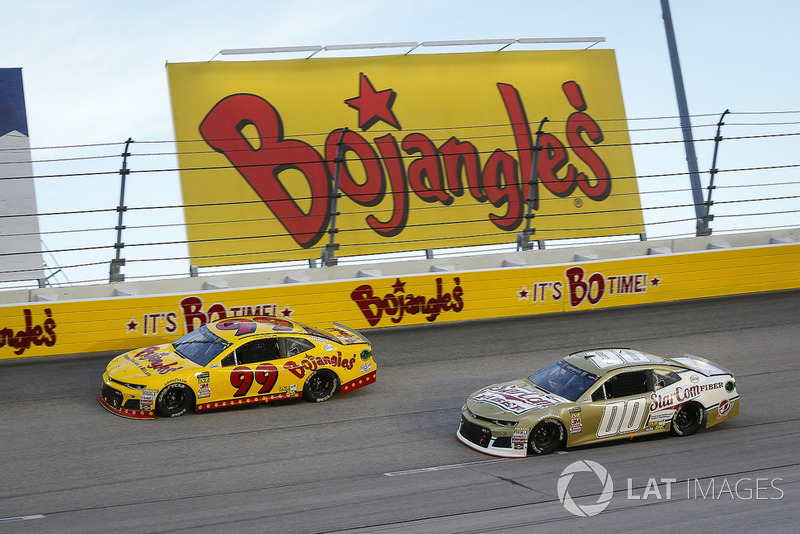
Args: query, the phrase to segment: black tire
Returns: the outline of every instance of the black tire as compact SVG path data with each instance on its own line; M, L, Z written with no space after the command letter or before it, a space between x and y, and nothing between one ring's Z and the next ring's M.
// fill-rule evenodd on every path
M194 395L190 388L184 384L176 383L167 386L161 390L156 399L156 413L161 416L166 417L177 417L184 414L194 403Z
M537 424L531 432L529 438L529 451L537 455L548 454L557 450L563 447L565 440L565 433L564 426L559 422L550 420L546 420Z
M340 386L340 381L338 377L334 372L325 369L321 369L313 372L306 381L302 392L304 400L311 402L322 402L331 398L338 390Z
M674 435L681 436L688 436L694 434L702 427L705 422L705 410L699 403L691 402L681 406L675 414L672 421L671 430Z

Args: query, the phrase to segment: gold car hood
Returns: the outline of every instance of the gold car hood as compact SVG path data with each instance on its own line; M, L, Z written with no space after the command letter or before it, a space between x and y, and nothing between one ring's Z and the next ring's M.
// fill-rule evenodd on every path
M467 399L467 408L476 415L486 418L512 418L519 417L533 410L540 409L546 409L566 401L561 398L547 393L535 387L524 379L491 385L476 392Z
M189 369L196 369L201 368L197 364L180 356L173 351L170 344L167 344L128 352L113 359L106 368L110 378L124 382L138 378L149 378L161 375L167 377L176 372Z

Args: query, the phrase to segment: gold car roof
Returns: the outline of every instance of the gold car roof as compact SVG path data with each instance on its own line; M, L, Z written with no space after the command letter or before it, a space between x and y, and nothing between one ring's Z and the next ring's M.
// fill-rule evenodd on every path
M581 351L571 354L564 359L571 364L581 369L600 376L622 368L658 364L677 365L671 361L656 355L628 348L601 348Z

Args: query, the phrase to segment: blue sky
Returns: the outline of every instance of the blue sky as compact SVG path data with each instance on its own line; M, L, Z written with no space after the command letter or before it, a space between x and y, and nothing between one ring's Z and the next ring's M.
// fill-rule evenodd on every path
M282 1L142 1L132 4L102 1L0 1L0 28L7 44L1 67L22 67L33 160L105 155L94 162L33 163L36 175L118 170L123 141L167 141L174 140L165 62L210 61L221 49L280 46L464 39L601 36L607 40L598 47L615 49L629 126L672 127L664 132L632 132L634 143L679 138L678 119L639 123L634 119L677 116L677 106L659 0L542 2L529 0L463 1L306 0ZM730 109L723 135L729 137L800 131L797 125L766 126L767 122L800 122L800 114L752 115L748 112L800 111L796 25L800 17L800 3L789 0L768 0L756 3L734 0L670 1L690 113L699 139L713 137L719 114ZM36 183L40 213L114 208L119 201L119 176L101 176L65 180L43 179ZM745 141L728 140L721 145L718 167L728 169L800 164L797 136ZM152 173L148 176L131 175L125 194L129 207L181 204L177 174ZM682 146L640 145L633 150L638 175L687 172ZM132 152L164 152L168 155L131 161L133 170L175 168L174 144L136 145ZM729 177L741 185L790 181L797 170L718 174L718 181ZM49 249L76 246L113 243L115 234L107 232L92 237L68 234L44 236ZM797 195L797 185L735 191L732 197ZM694 223L683 223L678 229L654 225L647 235L692 234ZM652 195L646 202L666 204L692 202L687 192L670 195ZM696 144L700 171L710 168L713 144L706 142ZM99 266L71 277L83 279L107 277L107 266ZM46 150L42 147L86 145L117 142L108 148ZM694 212L681 209L672 214L662 210L652 216L661 219L691 217ZM72 223L52 218L41 221L43 231ZM97 226L114 227L116 213L97 217ZM721 217L714 226L717 231L742 225ZM159 214L159 222L181 221L177 210L172 214ZM64 253L58 261L64 265L86 261ZM180 231L164 230L164 241L182 239ZM127 274L145 273L153 266L129 266ZM675 177L675 188L688 187L688 177ZM186 254L170 246L164 256ZM127 224L147 224L130 215ZM771 223L769 218L753 224L757 228ZM136 258L137 250L127 249L128 258ZM726 198L722 191L714 193L718 201ZM642 191L651 186L639 180ZM91 224L85 218L73 224Z

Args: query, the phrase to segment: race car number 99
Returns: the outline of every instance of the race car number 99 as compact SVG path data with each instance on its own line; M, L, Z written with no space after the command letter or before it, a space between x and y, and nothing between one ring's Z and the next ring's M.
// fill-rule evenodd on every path
M232 387L238 388L233 397L238 397L245 396L252 386L254 381L262 385L257 394L264 394L270 392L276 383L278 376L278 370L272 363L262 363L256 367L255 371L245 366L236 367L231 373L230 380Z

